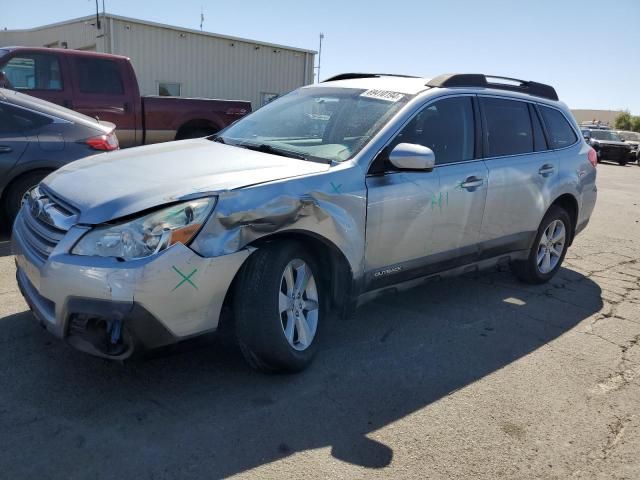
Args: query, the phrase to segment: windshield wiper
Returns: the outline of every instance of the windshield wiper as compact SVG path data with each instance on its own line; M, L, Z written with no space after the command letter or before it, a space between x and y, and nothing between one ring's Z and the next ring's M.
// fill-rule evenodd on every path
M248 144L234 144L236 146L252 150L270 154L278 155L286 157L299 159L304 160L308 160L307 156L301 153L295 152L289 150L283 149L278 148L268 144Z
M226 144L225 140L219 135L214 135L213 137L209 137L210 140L219 143Z

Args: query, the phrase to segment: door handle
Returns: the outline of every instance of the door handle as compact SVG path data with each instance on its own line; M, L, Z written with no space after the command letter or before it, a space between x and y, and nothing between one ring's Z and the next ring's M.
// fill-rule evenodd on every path
M549 164L544 164L539 170L539 174L544 176L550 174L554 172L555 168L553 165Z
M482 186L484 182L482 178L480 178L473 176L471 176L466 179L460 184L461 187L467 189L473 189Z
M8 146L0 145L0 153L8 153L12 152L12 148Z

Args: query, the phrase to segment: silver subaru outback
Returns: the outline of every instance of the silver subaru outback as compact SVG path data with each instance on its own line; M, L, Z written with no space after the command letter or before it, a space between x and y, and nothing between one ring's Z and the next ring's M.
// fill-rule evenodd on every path
M413 286L428 278L476 270L508 262L519 279L531 283L544 283L556 274L573 239L587 225L596 200L596 154L584 141L571 114L550 85L478 74L450 74L430 79L378 74L343 74L285 95L211 137L136 148L77 161L53 173L27 195L12 232L19 287L37 318L51 333L84 352L120 360L139 350L162 346L224 327L232 328L247 362L263 371L299 371L308 365L316 352L319 336L330 313L344 315L361 303L385 291Z

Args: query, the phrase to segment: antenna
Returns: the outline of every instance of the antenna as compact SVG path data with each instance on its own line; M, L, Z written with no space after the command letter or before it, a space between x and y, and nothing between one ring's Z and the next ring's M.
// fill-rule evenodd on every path
M200 24L200 29L202 32L203 28L204 18L203 7L201 6Z

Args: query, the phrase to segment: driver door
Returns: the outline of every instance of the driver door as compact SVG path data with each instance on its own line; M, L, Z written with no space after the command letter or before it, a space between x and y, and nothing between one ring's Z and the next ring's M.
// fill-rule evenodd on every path
M454 96L434 101L421 110L383 151L374 162L366 180L368 195L365 258L365 288L369 290L427 275L473 261L477 258L479 235L486 199L487 169L480 157L478 128L472 96ZM435 152L436 167L431 171L400 171L388 162L389 151L399 143L419 144L430 148Z

